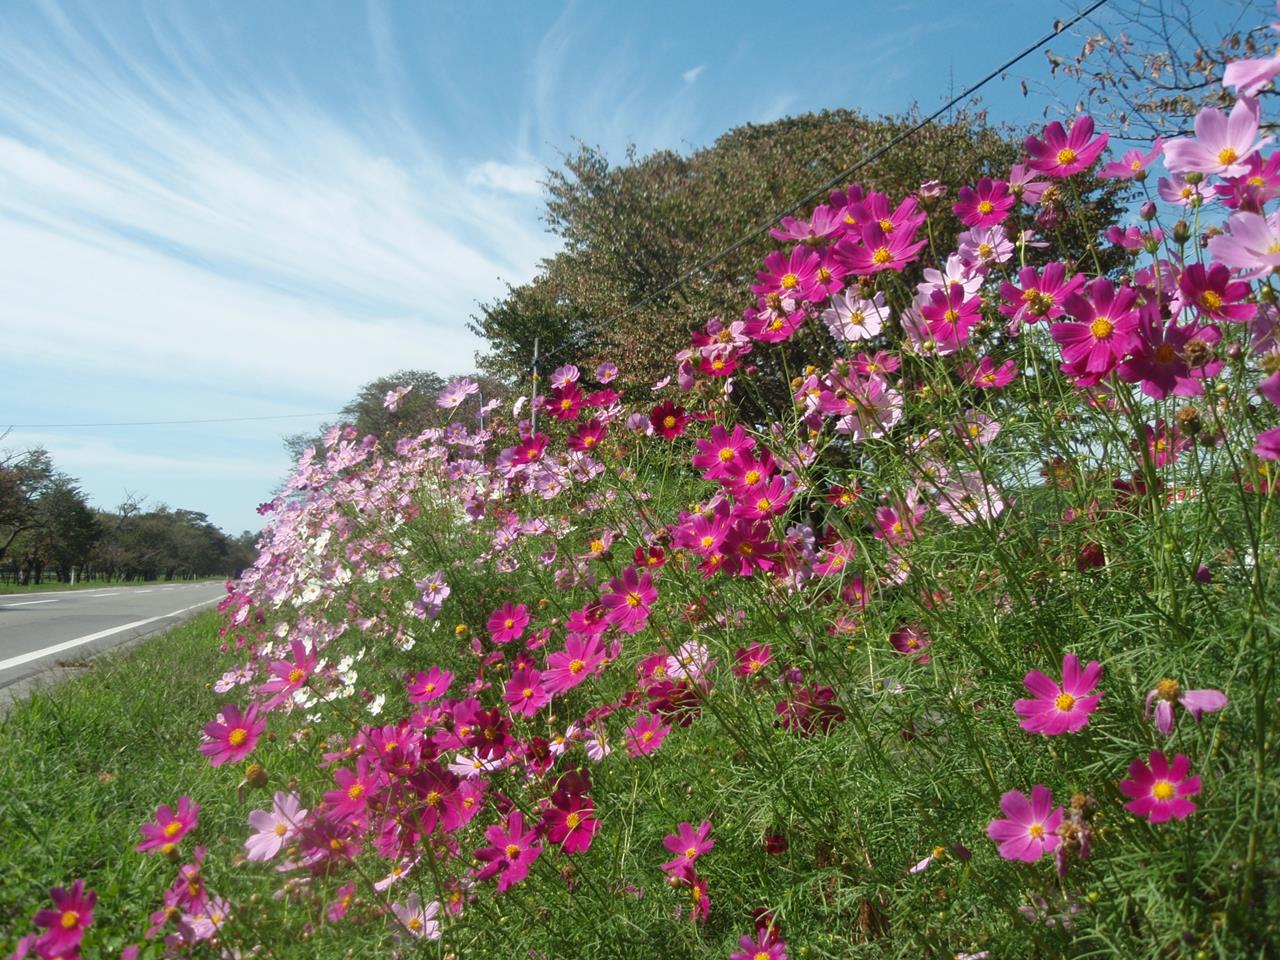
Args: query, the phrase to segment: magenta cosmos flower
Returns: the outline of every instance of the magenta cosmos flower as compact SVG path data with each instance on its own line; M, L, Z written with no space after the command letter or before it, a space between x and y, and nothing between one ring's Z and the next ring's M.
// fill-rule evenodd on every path
M626 729L625 737L629 754L634 757L650 754L658 749L671 730L671 726L663 723L660 717L654 713L645 713Z
M1077 656L1068 653L1063 659L1063 680L1061 686L1045 674L1035 670L1029 671L1024 678L1024 684L1034 697L1015 701L1015 712L1024 719L1019 724L1025 731L1051 736L1077 732L1087 724L1089 716L1095 710L1102 693L1094 691L1101 674L1101 667L1098 661L1090 661L1083 671Z
M96 895L94 891L85 889L85 881L79 878L68 888L57 887L50 890L53 907L38 911L32 920L36 926L46 928L46 932L35 941L34 947L38 956L48 958L70 956L78 950L86 928L92 924Z
M1200 776L1188 777L1190 762L1185 754L1175 755L1171 766L1163 752L1153 751L1149 755L1147 765L1135 757L1128 769L1129 778L1119 783L1121 792L1134 799L1124 805L1129 811L1154 823L1159 823L1174 819L1184 819L1196 810L1196 805L1186 798L1201 791Z
M666 400L652 408L650 415L650 422L654 431L665 439L671 440L683 434L689 417L685 409L677 405L672 400Z
M564 649L549 655L547 659L547 668L542 677L543 688L553 694L562 693L577 686L595 672L604 660L605 652L597 636L585 636L572 632L567 635Z
M638 633L647 623L651 607L658 595L648 572L639 575L635 567L627 567L620 577L611 578L607 586L609 592L602 596L601 603L606 611L605 621L627 634Z
M488 864L477 872L476 878L482 881L498 874L497 891L504 892L527 877L531 865L540 855L543 849L536 842L537 828L526 830L522 813L516 809L508 814L505 826L493 825L487 828L486 837L492 845L475 851L475 857Z
M237 705L229 704L223 707L218 719L206 725L203 729L208 741L200 745L199 751L210 758L211 766L219 766L229 762L239 762L253 750L266 725L265 719L259 719L257 704L252 704L242 713Z
M595 817L595 809L591 799L583 796L558 794L553 797L553 805L544 815L544 824L548 841L560 844L566 854L584 853L590 846L594 836L600 829L600 823Z
M1160 154L1163 148L1163 141L1158 136L1153 142L1151 150L1145 153L1138 149L1132 149L1125 152L1120 160L1105 164L1098 173L1101 178L1125 180L1129 179L1144 180L1147 175L1146 171Z
M165 804L161 804L156 808L154 821L142 824L139 829L143 839L135 848L135 852L158 852L164 855L170 855L176 849L179 842L192 830L197 826L200 807L184 794L179 799L176 810Z
M704 819L696 829L688 822L683 822L678 825L677 832L664 838L663 845L670 852L675 855L673 859L663 864L661 868L671 876L689 878L694 876L693 866L700 857L711 850L715 845L715 841L708 839L712 824Z
M1109 280L1099 278L1092 282L1085 293L1072 293L1065 300L1066 309L1076 321L1051 323L1050 333L1062 350L1064 372L1073 375L1104 375L1112 370L1137 342L1138 314L1135 307L1138 292L1130 287L1115 288Z
M966 225L972 227L988 227L1001 223L1008 216L1016 201L1009 189L1009 184L1005 181L982 177L974 187L961 187L957 192L957 201L952 208L955 215Z
M503 644L519 639L530 622L530 618L527 607L523 604L515 605L507 602L500 608L494 610L488 620L487 625L492 641L496 644Z
M1217 712L1228 704L1228 698L1220 691L1211 689L1183 690L1179 681L1167 678L1162 680L1147 694L1144 717L1150 716L1152 705L1155 701L1155 722L1160 734L1169 735L1175 726L1174 707L1180 704L1197 722L1204 713Z
M1034 862L1046 853L1052 853L1061 842L1057 832L1063 818L1062 808L1053 806L1052 792L1044 785L1035 785L1030 798L1016 790L1007 792L1001 797L1000 806L1007 819L992 820L987 829L988 836L999 845L999 852L1003 859Z
M1047 125L1042 140L1031 135L1023 143L1029 157L1028 166L1032 169L1052 177L1063 178L1087 169L1098 157L1108 142L1109 134L1105 133L1093 140L1094 123L1091 117L1083 114L1074 121L1068 133L1057 120Z
M771 927L767 926L757 931L754 937L747 935L740 937L739 944L741 949L730 954L730 960L788 960L784 942L776 936Z
M519 715L527 718L532 717L550 701L550 695L541 682L541 674L537 669L527 668L513 673L505 688L504 699L513 715Z

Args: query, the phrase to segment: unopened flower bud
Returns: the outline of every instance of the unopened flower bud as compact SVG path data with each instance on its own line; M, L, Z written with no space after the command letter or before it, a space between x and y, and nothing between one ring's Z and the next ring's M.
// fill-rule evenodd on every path
M1194 186L1204 181L1204 173L1197 171L1192 171L1185 174L1184 179L1185 182Z
M1179 245L1186 244L1190 236L1190 230L1189 226L1185 220L1179 220L1174 225L1172 232L1172 237L1174 242Z
M1233 342L1228 345L1225 351L1226 356L1233 361L1239 360L1243 354L1243 352L1240 344L1236 342Z
M1202 426L1200 413L1195 406L1187 405L1178 410L1175 417L1181 430L1185 433L1193 436L1199 432Z
M1145 221L1150 221L1155 217L1157 210L1155 204L1151 201L1146 201L1141 207L1139 213L1140 218Z
M248 786L259 789L265 787L269 781L269 775L263 766L256 762L252 762L246 767L245 774L245 781Z

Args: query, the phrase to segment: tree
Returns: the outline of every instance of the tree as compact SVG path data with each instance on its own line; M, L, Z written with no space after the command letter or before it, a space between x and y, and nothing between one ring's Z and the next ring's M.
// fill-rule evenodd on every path
M40 497L50 486L57 477L50 454L40 446L21 453L8 452L0 456L0 559L4 558L18 536L38 526L40 519L37 506Z
M1066 56L1046 50L1053 74L1061 73L1083 86L1080 103L1069 105L1072 110L1087 109L1104 114L1112 126L1124 129L1136 128L1139 136L1191 134L1193 116L1204 106L1226 106L1235 99L1221 85L1224 67L1232 59L1265 55L1275 36L1267 24L1274 19L1275 9L1271 0L1230 0L1213 5L1192 4L1186 0L1113 0L1107 11L1122 28L1114 31L1092 21L1077 53ZM1273 88L1259 94L1266 99L1278 96Z
M671 286L685 271L725 249L849 167L852 162L917 124L918 115L871 119L853 110L835 110L735 128L688 157L666 150L641 158L629 151L625 165L613 166L599 150L582 146L548 177L547 223L565 242L532 282L508 289L507 296L484 306L469 327L487 340L488 352L479 359L483 370L512 383L527 383L536 336L544 359L542 374L569 361L589 368L603 360L616 360L623 373L619 386L639 389L672 372L671 354L688 344L688 333L714 316L736 320L754 301L745 296L764 255L778 244L764 231L687 281ZM984 113L959 113L949 122L926 126L858 173L855 179L898 200L933 178L950 184L972 182L985 173L1003 177L1021 154L1021 140L988 126ZM788 400L786 364L799 359L795 344L757 353L766 375L755 378L771 405ZM1063 222L1063 232L1097 234L1114 208L1112 193L1096 195L1080 221ZM962 229L943 200L931 216L934 234L950 238ZM802 349L810 360L821 346L806 340ZM819 190L819 198L796 213L802 217L827 196ZM923 263L902 278L914 283Z

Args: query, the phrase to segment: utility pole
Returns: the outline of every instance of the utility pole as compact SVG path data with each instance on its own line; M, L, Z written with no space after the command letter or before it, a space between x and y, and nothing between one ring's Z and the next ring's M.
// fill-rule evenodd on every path
M531 433L536 435L537 429L538 389L539 374L538 370L539 348L539 338L535 336L533 353L532 368L531 426Z

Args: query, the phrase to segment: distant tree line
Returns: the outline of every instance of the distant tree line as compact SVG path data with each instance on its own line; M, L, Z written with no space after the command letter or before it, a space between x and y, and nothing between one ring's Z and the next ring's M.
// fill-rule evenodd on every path
M227 535L200 512L163 506L146 507L138 498L130 496L114 511L90 507L77 479L58 470L46 449L34 449L0 454L0 579L26 584L77 579L150 580L235 576L253 561L257 535L247 530L235 538Z

